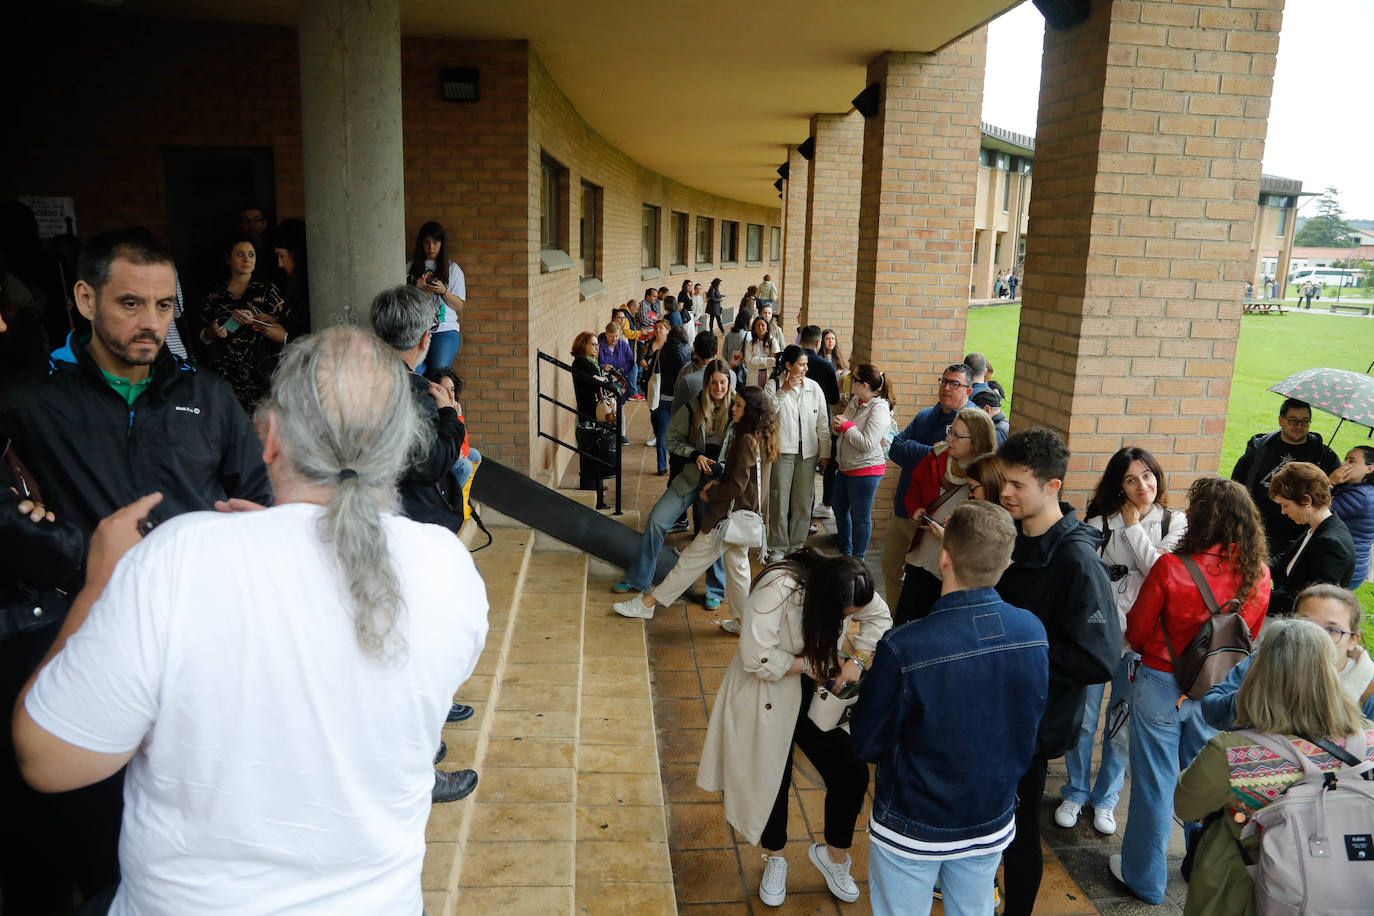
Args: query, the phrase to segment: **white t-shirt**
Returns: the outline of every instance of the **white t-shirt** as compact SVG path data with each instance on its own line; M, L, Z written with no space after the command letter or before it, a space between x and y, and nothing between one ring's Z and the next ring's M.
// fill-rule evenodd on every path
M437 333L461 330L457 313L438 293L431 293L437 314L441 316ZM446 286L450 292L466 302L467 297L464 273L458 265L450 260ZM429 259L424 262L426 271L438 272L435 260ZM407 261L404 270L410 272L411 262Z
M432 759L454 694L475 668L488 628L485 588L466 549L445 529L387 514L383 521L407 609L396 623L409 648L401 663L388 665L362 653L339 592L340 581L316 534L323 507L297 503L245 514L192 513L167 521L123 558L83 626L40 675L25 704L37 724L68 743L102 753L137 750L127 768L120 850L122 878L111 914L248 913L422 913L421 873L433 778Z

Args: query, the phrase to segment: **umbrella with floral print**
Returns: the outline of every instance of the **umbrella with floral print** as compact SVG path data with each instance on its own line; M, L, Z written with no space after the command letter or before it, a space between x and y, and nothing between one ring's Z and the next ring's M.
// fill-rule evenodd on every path
M1325 368L1315 368L1299 372L1271 386L1268 390L1304 401L1314 408L1359 425L1374 428L1374 377L1354 371Z

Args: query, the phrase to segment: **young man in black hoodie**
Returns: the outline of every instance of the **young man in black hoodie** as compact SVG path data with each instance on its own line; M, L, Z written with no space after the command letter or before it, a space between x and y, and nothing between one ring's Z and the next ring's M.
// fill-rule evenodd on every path
M1006 899L1005 916L1030 916L1040 884L1043 863L1039 826L1048 760L1063 755L1075 743L1081 727L1086 685L1108 682L1121 654L1122 635L1106 569L1097 552L1103 536L1077 519L1073 507L1058 500L1070 453L1062 439L1049 429L1035 428L1011 435L996 452L1006 481L1000 501L1016 521L1018 532L1010 566L996 587L1004 601L1033 612L1045 627L1049 645L1049 694L1037 736L1035 755L1017 790L1016 837L1003 856Z

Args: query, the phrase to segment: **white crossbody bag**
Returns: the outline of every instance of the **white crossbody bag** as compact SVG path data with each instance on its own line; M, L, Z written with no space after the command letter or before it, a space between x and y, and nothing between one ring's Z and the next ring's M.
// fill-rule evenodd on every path
M747 509L734 509L733 499L726 516L715 529L715 534L719 542L725 545L764 549L766 545L766 534L764 518L759 512ZM761 490L761 456L756 455L756 483L759 494L758 505L763 506Z

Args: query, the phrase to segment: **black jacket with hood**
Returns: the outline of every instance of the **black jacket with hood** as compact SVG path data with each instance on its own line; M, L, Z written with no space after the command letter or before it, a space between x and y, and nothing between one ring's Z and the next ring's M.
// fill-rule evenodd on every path
M1041 536L1031 537L1018 532L1011 564L995 588L1004 601L1036 614L1046 630L1049 647L1049 695L1039 728L1036 755L1047 759L1061 756L1077 742L1082 722L1086 685L1108 682L1123 653L1123 638L1107 571L1098 553L1103 535L1077 519L1073 506L1060 502L1064 517Z
M272 493L259 438L227 382L212 373L186 363L163 346L153 365L151 382L132 407L108 385L83 343L75 341L52 354L46 373L7 383L0 391L0 441L8 437L24 459L58 518L75 524L88 537L103 517L152 491L161 491L164 499L154 512L163 519L191 511L212 509L214 501L234 497L271 505Z

